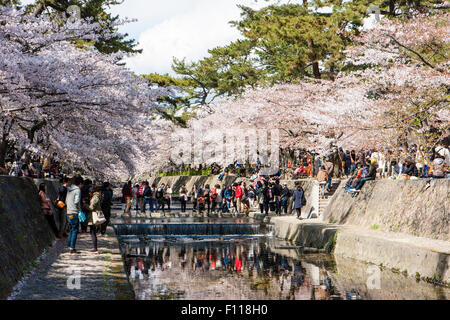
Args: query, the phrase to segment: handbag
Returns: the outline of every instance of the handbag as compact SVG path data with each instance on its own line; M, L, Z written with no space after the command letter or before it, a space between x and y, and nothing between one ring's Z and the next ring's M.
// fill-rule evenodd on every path
M92 212L93 224L96 225L100 225L107 221L106 220L102 211L94 211Z
M62 209L66 206L64 202L60 200L57 200L55 204L55 206L61 209Z
M79 221L82 223L86 221L86 217L83 211L81 210L79 210Z

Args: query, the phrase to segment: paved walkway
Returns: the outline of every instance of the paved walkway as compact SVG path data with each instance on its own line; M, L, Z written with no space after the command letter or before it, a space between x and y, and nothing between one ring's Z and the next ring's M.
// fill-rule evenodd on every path
M111 227L108 227L108 237L98 237L98 247L100 254L96 255L88 252L92 247L91 239L89 234L79 234L76 247L81 252L77 254L66 253L66 240L57 240L46 257L33 272L29 278L23 282L21 287L12 294L10 299L26 300L30 299L63 300L111 300L134 299L134 294L125 274L117 240ZM75 280L79 274L79 283Z

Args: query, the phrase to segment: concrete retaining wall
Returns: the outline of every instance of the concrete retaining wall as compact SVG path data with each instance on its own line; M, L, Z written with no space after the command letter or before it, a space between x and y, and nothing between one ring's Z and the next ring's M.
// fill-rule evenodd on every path
M450 214L450 180L444 180L432 180L428 187L426 180L399 181L388 180L370 181L365 184L358 196L353 197L341 187L336 191L324 213L324 223L316 220L299 221L290 217L278 217L271 220L274 224L274 235L302 245L328 251L332 248L335 255L381 265L415 276L450 283L449 257L450 253L450 232L449 228Z
M54 236L44 217L40 207L38 196L38 190L33 180L28 178L6 177L0 177L0 299L7 298L11 290L22 277L26 268L42 254L43 249L51 245L54 239Z
M379 180L366 182L358 196L354 198L342 188L338 189L324 212L324 221L335 224L344 225L352 225L392 232L399 232L421 237L450 241L450 179L431 180L431 185L427 189L427 182L424 178L419 180Z

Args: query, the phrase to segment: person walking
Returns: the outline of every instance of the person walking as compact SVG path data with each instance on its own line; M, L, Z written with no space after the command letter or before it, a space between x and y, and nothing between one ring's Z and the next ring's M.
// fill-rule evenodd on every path
M286 215L288 211L288 207L289 201L291 194L286 182L283 184L283 188L281 194L281 205L283 209L284 214Z
M129 216L130 214L131 204L133 196L131 179L125 183L122 189L122 202L127 204L126 205L123 216Z
M81 188L81 211L82 209L85 214L89 209L90 196L91 190L92 182L90 179L86 179L85 181L84 179L83 185ZM81 233L87 233L88 223L87 225L87 220L81 223L80 222L81 229Z
M137 201L137 211L143 212L142 211L144 203L144 197L143 193L146 186L145 182L143 181L139 181L137 193L136 197ZM141 215L138 216L142 217Z
M236 212L236 214L240 214L242 209L242 201L243 193L241 185L241 182L237 183L236 182L235 189Z
M211 207L211 192L209 184L205 185L203 192L204 201L206 209L207 209L206 216L208 216L210 215Z
M188 196L188 192L185 185L182 185L181 189L180 187L180 195L179 199L181 204L181 212L184 213L186 212L186 207Z
M77 253L79 252L75 249L78 232L79 224L79 212L81 209L81 191L80 189L83 183L83 179L79 176L72 177L72 183L67 189L67 194L65 202L67 207L67 219L69 227L68 244L68 252L73 253Z
M152 184L151 189L151 204L150 202L151 213L154 213L152 212L157 211L157 204L156 193L157 189L155 184Z
M231 184L224 192L224 202L225 200L224 207L224 212L228 212L231 211L231 208L233 196L233 190Z
M164 193L165 202L167 203L168 210L170 214L171 209L171 205L172 195L173 192L169 184L167 184L165 189L164 191L165 195Z
M137 213L139 209L139 198L138 200L139 184L137 183L133 186L132 191L132 197L133 195L132 201L132 205L130 206L134 207L135 212Z
M295 189L293 195L293 207L296 211L297 219L302 220L301 215L301 209L305 204L306 206L306 201L303 189L300 184L298 184Z
M327 172L328 176L328 181L326 187L327 191L329 192L331 189L333 172L334 170L334 165L332 161L332 158L333 157L329 156L327 161L325 164L325 168Z
M198 213L199 211L200 216L203 216L204 204L204 196L203 194L204 190L204 186L202 186L198 188L197 193Z
M39 185L39 196L41 208L44 213L44 217L45 217L53 233L55 234L56 238L61 239L62 237L61 233L59 232L54 219L51 207L51 200L47 197L46 193L47 191L47 187L44 182Z
M164 195L164 191L165 185L163 184L162 183L158 189L157 188L156 196L158 203L158 211L162 209L163 213L162 213L164 217L165 212L164 210L165 204Z
M63 235L61 236L66 237L68 236L67 229L67 224L66 213L67 207L65 203L65 200L67 195L67 191L68 185L69 187L71 183L69 179L70 178L65 177L60 179L60 186L58 190L58 195L57 204L60 200L63 206L64 207L56 206L59 218L59 232Z
M197 187L194 183L190 192L189 196L193 204L193 212L196 212L197 210Z
M92 240L93 248L90 252L94 254L99 254L97 246L97 227L94 222L93 216L95 212L102 212L101 200L102 196L101 187L95 185L91 193L91 197L89 205L89 211L85 212L87 224L89 227L89 232Z
M113 192L111 184L108 182L104 182L102 186L101 193L101 210L103 213L106 220L100 227L100 234L105 237L107 228L110 222L111 214L111 209L113 196Z
M271 191L271 190L267 181L264 181L262 186L258 189L260 193L259 194L259 199L258 201L260 205L260 210L261 214L265 213L265 216L267 216L269 212L269 204L272 198Z
M276 178L275 183L272 189L275 203L275 211L276 215L281 215L281 203L282 187L280 184L280 182L278 178L277 180Z
M149 205L149 209L150 213L153 212L152 203L152 189L149 185L149 182L147 181L144 182L143 195L144 199L142 208L141 210L143 215L145 216L146 210L146 206L148 202Z
M216 213L217 212L221 217L222 210L223 196L222 190L220 184L216 184L215 186L215 190L212 192L216 194L215 202L217 207Z

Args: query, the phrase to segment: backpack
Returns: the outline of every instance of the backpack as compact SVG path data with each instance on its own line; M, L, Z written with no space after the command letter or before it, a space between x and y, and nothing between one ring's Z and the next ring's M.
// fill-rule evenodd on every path
M144 189L143 194L144 197L150 197L152 193L152 191L150 187L146 186Z
M305 206L307 202L303 191L302 196L302 206Z

